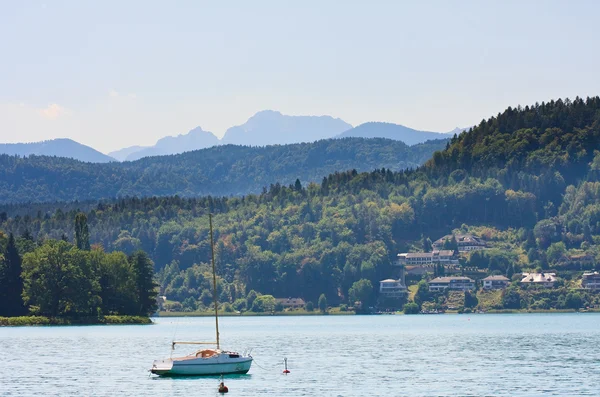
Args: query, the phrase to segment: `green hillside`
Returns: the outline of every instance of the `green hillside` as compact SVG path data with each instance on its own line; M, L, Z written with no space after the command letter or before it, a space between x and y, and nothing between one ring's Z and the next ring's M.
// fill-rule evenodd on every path
M430 141L410 147L401 142L383 139L346 138L323 140L311 143L254 147L226 145L174 155L143 158L133 162L102 164L85 163L65 158L38 156L23 157L0 155L0 203L37 202L87 200L132 196L163 196L240 195L260 192L265 187L278 182L285 184L294 183L297 178L303 183L320 182L323 177L334 172L354 169L362 171L384 168L397 171L417 167L430 158L432 153L445 147L447 140Z
M464 257L463 272L513 275L527 269L556 270L563 281L553 293L520 290L518 286L511 287L508 297L482 297L481 301L497 308L534 307L563 308L598 304L598 294L576 291L582 271L600 268L600 173L600 97L583 100L560 100L524 108L510 109L451 140L447 148L436 153L426 165L416 170L394 172L386 168L367 172L348 171L331 174L316 184L291 183L272 184L265 192L238 197L177 198L173 197L129 198L87 206L91 242L107 249L128 252L141 248L150 254L160 275L161 292L190 310L204 306L202 296L208 297L207 263L209 256L207 212L215 213L221 299L238 307L249 304L246 298L251 290L280 297L299 296L314 303L323 292L331 304L361 301L368 305L376 303L378 281L393 275L392 261L398 252L421 247L422 237L434 240L455 230L477 234L490 242L491 249ZM31 233L35 239L73 237L72 223L77 211L48 210L48 206L25 205L4 207L8 214L0 217L0 229L18 234ZM445 301L441 298L424 294L431 307ZM578 262L582 255L594 259Z

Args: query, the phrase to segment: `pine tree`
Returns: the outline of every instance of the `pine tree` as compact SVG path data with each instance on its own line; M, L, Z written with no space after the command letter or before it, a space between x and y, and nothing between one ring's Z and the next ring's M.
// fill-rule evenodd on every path
M139 310L137 314L142 316L152 314L157 308L157 303L156 299L157 295L156 288L156 284L153 279L154 275L154 264L145 252L141 251L137 251L128 259L133 269L135 286L138 306Z
M14 235L11 233L9 237L2 261L0 263L0 316L18 316L26 314L27 311L24 305L22 296L23 290L22 267L22 262L15 243Z
M81 250L90 251L89 233L86 214L82 213L78 213L75 218L75 239L76 247Z
M422 235L422 246L423 252L431 252L432 250L432 244L431 240L424 235Z
M327 310L327 300L325 294L321 294L319 298L318 303L319 310L323 313L325 313Z

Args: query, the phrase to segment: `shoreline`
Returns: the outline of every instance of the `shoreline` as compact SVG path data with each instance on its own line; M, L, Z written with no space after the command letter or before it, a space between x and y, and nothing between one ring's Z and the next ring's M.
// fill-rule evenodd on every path
M317 310L310 312L297 310L299 311L281 312L240 312L242 313L229 312L219 313L219 317L259 317L282 316L338 316L355 315L355 311L340 312L342 311L331 311L324 313ZM214 317L214 311L200 312L171 312L161 311L157 315L152 316L165 318L170 317Z
M58 317L36 316L2 317L0 317L0 327L36 326L51 326L62 325L66 326L85 325L143 325L152 324L152 320L148 317L140 316L118 315L108 315L100 317L86 317L76 318Z
M356 315L361 316L384 315L400 315L404 316L433 315L474 315L497 314L569 314L578 313L582 314L591 313L600 314L600 309L575 310L573 309L535 310L521 309L522 310L509 309L504 310L492 310L481 312L476 311L459 313L458 311L449 311L437 313L428 313L406 314L401 311L369 313L356 313L352 311L344 312L334 312L322 313L318 311L310 312L295 311L289 312L261 313L248 312L236 313L220 313L218 317L263 317L296 316L300 317L311 316L347 316ZM166 312L163 311L151 317L165 318L174 317L214 317L214 312Z

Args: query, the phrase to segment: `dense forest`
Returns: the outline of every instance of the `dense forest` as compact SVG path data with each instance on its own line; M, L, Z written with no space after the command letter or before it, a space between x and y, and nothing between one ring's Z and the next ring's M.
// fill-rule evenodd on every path
M82 212L75 216L74 229L74 243L68 242L65 236L57 240L50 239L34 241L32 235L28 233L16 237L11 233L7 235L0 233L0 317L10 317L30 315L43 316L47 318L63 318L101 321L105 316L112 315L147 316L157 310L156 285L154 279L153 262L144 252L139 250L128 255L118 251L107 253L101 247L89 245L89 230L86 217Z
M419 166L429 159L432 153L445 147L447 140L430 141L413 146L408 146L402 142L384 139L345 138L324 140L308 143L259 147L225 145L175 155L150 157L131 162L102 164L82 162L66 158L39 156L24 157L0 155L0 203L37 202L97 200L105 198L177 195L186 197L204 195L240 195L260 192L264 187L276 182L293 183L298 177L303 183L320 181L322 177L334 172L354 169L365 171L385 167L396 171Z
M361 302L376 304L378 281L395 275L394 258L398 252L422 249L426 241L457 231L477 234L489 241L492 249L471 253L460 261L464 273L513 275L525 270L556 270L563 279L560 288L551 293L510 289L493 306L499 308L532 307L574 307L598 303L597 295L576 291L578 275L584 270L598 269L600 254L600 151L600 97L559 101L509 109L454 138L425 165L415 170L394 171L383 167L369 172L346 171L333 173L315 183L272 184L260 193L237 197L216 197L184 198L176 196L119 199L84 205L90 226L90 241L108 251L132 253L140 249L149 253L158 273L161 293L182 304L185 310L196 310L208 304L207 264L210 257L207 213L214 213L220 300L239 310L247 306L257 293L279 297L298 296L315 303L322 293L331 304ZM73 222L79 211L73 207L30 204L0 208L0 229L19 235L29 234L36 240L75 238ZM421 289L412 299L417 304L441 300ZM571 259L584 256L595 258L585 263Z

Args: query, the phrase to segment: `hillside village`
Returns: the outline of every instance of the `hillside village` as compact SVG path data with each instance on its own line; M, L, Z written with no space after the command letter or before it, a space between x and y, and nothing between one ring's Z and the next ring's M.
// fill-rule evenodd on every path
M455 310L460 312L476 310L481 311L512 309L529 309L538 310L561 309L590 309L599 308L600 276L594 256L587 253L565 254L561 257L556 270L545 270L540 268L515 272L515 266L507 268L506 274L502 274L497 270L484 269L473 265L474 260L483 252L497 247L483 238L467 233L458 233L444 236L430 244L427 239L423 239L423 249L419 252L406 252L398 254L395 264L397 277L379 281L379 310L387 310L401 306L410 301L418 306L420 313L436 313Z

